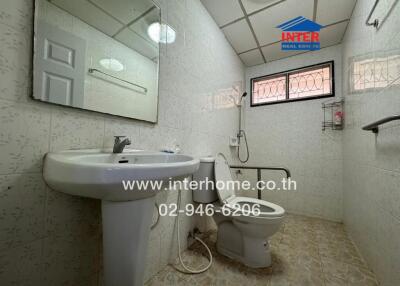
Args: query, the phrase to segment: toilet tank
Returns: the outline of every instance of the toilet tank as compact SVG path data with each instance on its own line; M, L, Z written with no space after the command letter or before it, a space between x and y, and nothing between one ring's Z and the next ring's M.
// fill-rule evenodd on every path
M206 184L207 180L210 181L215 182L214 171L214 167L215 157L204 157L200 159L200 165L198 170L193 175L193 180L198 182L198 188L192 190L192 198L194 202L201 203L211 203L219 199L216 191L211 184ZM202 180L202 184L200 183ZM215 188L215 184L214 185Z

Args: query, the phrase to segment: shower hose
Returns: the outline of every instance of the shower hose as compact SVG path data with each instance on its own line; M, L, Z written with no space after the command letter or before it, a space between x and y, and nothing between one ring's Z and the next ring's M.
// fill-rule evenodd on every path
M237 148L237 154L238 158L241 163L246 163L249 159L249 151L247 139L246 134L244 130L239 130L239 139L242 135L244 137L246 149L246 159L242 160L240 156L240 142L239 145Z
M181 249L180 232L180 228L179 211L181 207L181 190L179 190L178 195L178 203L177 210L178 208L177 215L177 234L178 248L178 252L179 260L181 265L186 271L186 272L176 268L174 268L178 271L187 274L198 274L202 273L206 271L211 267L212 263L212 254L209 248L205 243L204 241L194 235L194 239L198 241L204 246L208 253L209 257L209 264L205 267L201 269L195 270L197 269L192 269L185 265L182 258Z

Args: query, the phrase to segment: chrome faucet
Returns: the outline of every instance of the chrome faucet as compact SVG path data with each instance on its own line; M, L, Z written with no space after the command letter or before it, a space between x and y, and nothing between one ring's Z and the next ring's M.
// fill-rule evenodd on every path
M130 145L131 144L131 140L128 138L125 138L126 137L127 136L114 136L115 138L113 149L113 153L122 153L126 145ZM120 139L122 138L126 139L122 140Z

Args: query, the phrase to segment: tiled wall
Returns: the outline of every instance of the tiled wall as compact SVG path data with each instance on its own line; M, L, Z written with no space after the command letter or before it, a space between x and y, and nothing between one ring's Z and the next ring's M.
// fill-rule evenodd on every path
M399 62L400 52L400 2L395 0L380 1L372 19L378 18L382 24L377 31L374 27L367 27L364 23L375 0L358 0L344 40L343 67L346 123L343 139L344 179L344 220L350 234L366 260L376 273L378 278L383 286L400 285L400 126L400 122L393 122L382 126L378 135L361 130L362 126L384 117L400 113L400 66ZM373 62L364 69L367 82L371 89L353 93L351 87L355 85L353 78L363 81L357 77L358 71L353 69L361 61ZM375 79L370 77L371 73L375 73Z
M247 98L244 121L250 148L250 156L249 165L272 166L286 166L291 171L293 179L297 181L297 191L263 191L263 198L280 205L290 212L324 218L336 221L342 220L342 132L329 130L321 131L321 124L323 117L321 103L331 99L322 99L262 106L250 107L250 98ZM327 61L334 60L335 68L335 99L340 99L342 95L341 58L342 47L337 45L314 52L302 54L246 69L246 86L248 93L250 89L250 78L265 75L302 67ZM282 174L277 174L266 170L263 174L263 179L270 180L280 180ZM254 178L255 173L245 172L247 176Z
M0 279L0 285L97 285L101 264L101 218L99 201L65 195L46 188L41 175L42 159L45 152L75 148L99 148L112 146L113 136L123 134L132 138L134 148L157 149L179 144L185 153L197 155L212 154L218 151L231 155L227 146L228 136L236 132L237 110L233 107L231 97L240 93L243 82L243 69L242 64L216 25L198 0L169 0L160 2L164 18L177 32L177 42L162 48L159 108L159 123L155 125L105 115L44 104L30 100L32 8L32 0L1 0L0 5ZM165 265L175 244L173 234L174 218L161 218L159 225L152 231L146 277L150 277ZM176 191L157 196L160 202L176 201ZM184 232L191 224L190 219L182 218Z

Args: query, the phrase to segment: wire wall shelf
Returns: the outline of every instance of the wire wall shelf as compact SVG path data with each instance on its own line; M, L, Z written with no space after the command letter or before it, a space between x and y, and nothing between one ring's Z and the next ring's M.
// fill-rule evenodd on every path
M326 129L337 130L342 130L344 127L344 115L343 111L344 99L339 99L341 100L336 100L322 103L323 117L322 126L322 130L325 131Z

